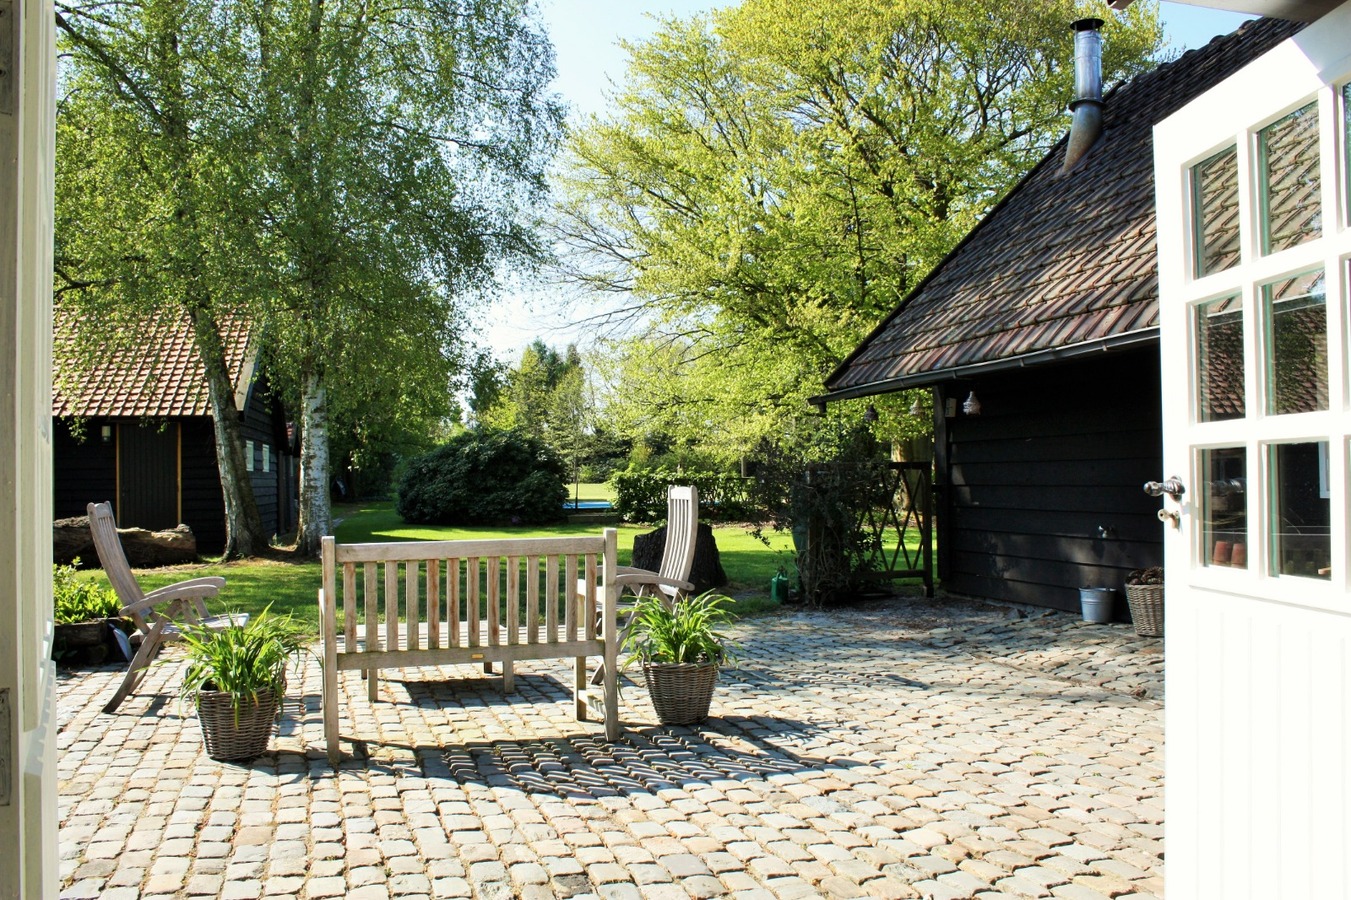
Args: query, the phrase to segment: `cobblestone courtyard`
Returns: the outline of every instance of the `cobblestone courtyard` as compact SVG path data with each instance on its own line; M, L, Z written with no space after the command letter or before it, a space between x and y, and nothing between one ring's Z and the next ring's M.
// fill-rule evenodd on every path
M572 719L568 667L550 662L518 665L517 694L502 696L499 679L469 668L391 670L381 702L371 707L355 674L346 676L350 701L342 721L346 759L335 773L324 756L319 708L320 672L312 658L294 678L273 752L247 766L220 764L205 757L197 724L175 699L183 665L172 652L114 716L99 711L122 674L111 667L62 674L59 689L60 847L64 897L523 897L688 898L728 897L1145 898L1163 895L1163 687L1161 640L1137 638L1129 625L1089 626L1064 613L1018 617L1011 608L907 600L823 613L792 611L743 623L737 668L723 671L710 720L694 729L657 727L643 686L626 683L620 710L628 729L619 744L607 745L598 725Z

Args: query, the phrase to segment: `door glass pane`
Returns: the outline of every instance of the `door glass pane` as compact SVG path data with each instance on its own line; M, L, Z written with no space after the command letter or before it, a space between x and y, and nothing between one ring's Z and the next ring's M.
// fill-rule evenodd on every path
M1236 147L1230 147L1194 166L1192 180L1196 257L1194 269L1197 278L1229 268L1239 262L1239 203Z
M1247 568L1247 495L1246 448L1239 447L1201 450L1203 565Z
M1195 324L1199 421L1204 422L1241 418L1245 415L1242 302L1240 297L1236 295L1201 303L1194 308Z
M1330 493L1328 486L1328 442L1316 442L1272 445L1269 454L1272 520L1271 524L1272 574L1331 579Z
M1262 187L1263 253L1268 254L1278 252L1319 236L1321 232L1321 206L1318 117L1316 101L1278 121L1259 132L1259 163Z
M1342 107L1343 117L1344 151L1343 168L1348 177L1343 177L1348 194L1348 207L1351 208L1351 84L1347 84L1342 91Z
M1263 321L1265 330L1267 397L1266 405L1268 414L1286 414L1328 409L1328 369L1327 322L1324 274L1321 270L1263 286Z

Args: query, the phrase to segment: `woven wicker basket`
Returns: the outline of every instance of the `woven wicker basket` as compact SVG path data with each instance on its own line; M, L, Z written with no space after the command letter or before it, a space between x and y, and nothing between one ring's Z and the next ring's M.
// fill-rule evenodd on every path
M1163 635L1164 625L1164 585L1127 585L1125 589L1133 623L1138 635L1157 637Z
M643 663L643 671L653 705L660 723L670 725L694 724L707 718L718 670L717 663L690 664L686 663Z
M240 705L237 716L231 693L201 690L197 696L198 716L207 753L210 758L221 761L245 761L253 759L266 752L276 725L280 703L284 694L283 690L261 694L256 704L246 702Z

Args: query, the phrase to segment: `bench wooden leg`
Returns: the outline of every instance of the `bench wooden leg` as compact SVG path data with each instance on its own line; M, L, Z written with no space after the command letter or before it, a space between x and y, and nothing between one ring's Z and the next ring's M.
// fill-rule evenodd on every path
M606 739L612 742L618 740L620 733L620 727L618 709L618 678L613 653L606 653L610 658L606 660L603 682L604 698L604 722Z
M504 693L511 693L515 691L514 670L514 662L506 659L503 663L503 671L502 675L503 681L503 689Z
M587 673L587 657L575 657L574 662L574 684L575 718L579 721L588 721L588 710L587 693L589 688Z

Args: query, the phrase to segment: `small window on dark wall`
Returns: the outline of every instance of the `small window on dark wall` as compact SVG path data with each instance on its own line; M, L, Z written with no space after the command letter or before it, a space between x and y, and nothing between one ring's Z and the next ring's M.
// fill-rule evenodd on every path
M271 471L271 464L270 455L271 457L270 445L266 444L262 444L262 472L267 473Z
M245 440L245 455L246 471L251 473L254 469L254 442L251 440Z
M1192 168L1192 199L1195 254L1194 274L1198 278L1230 268L1239 262L1240 250L1238 176L1236 147L1230 146Z
M1318 109L1315 101L1279 120L1259 132L1258 147L1263 254L1275 253L1319 237L1322 231L1322 212Z

